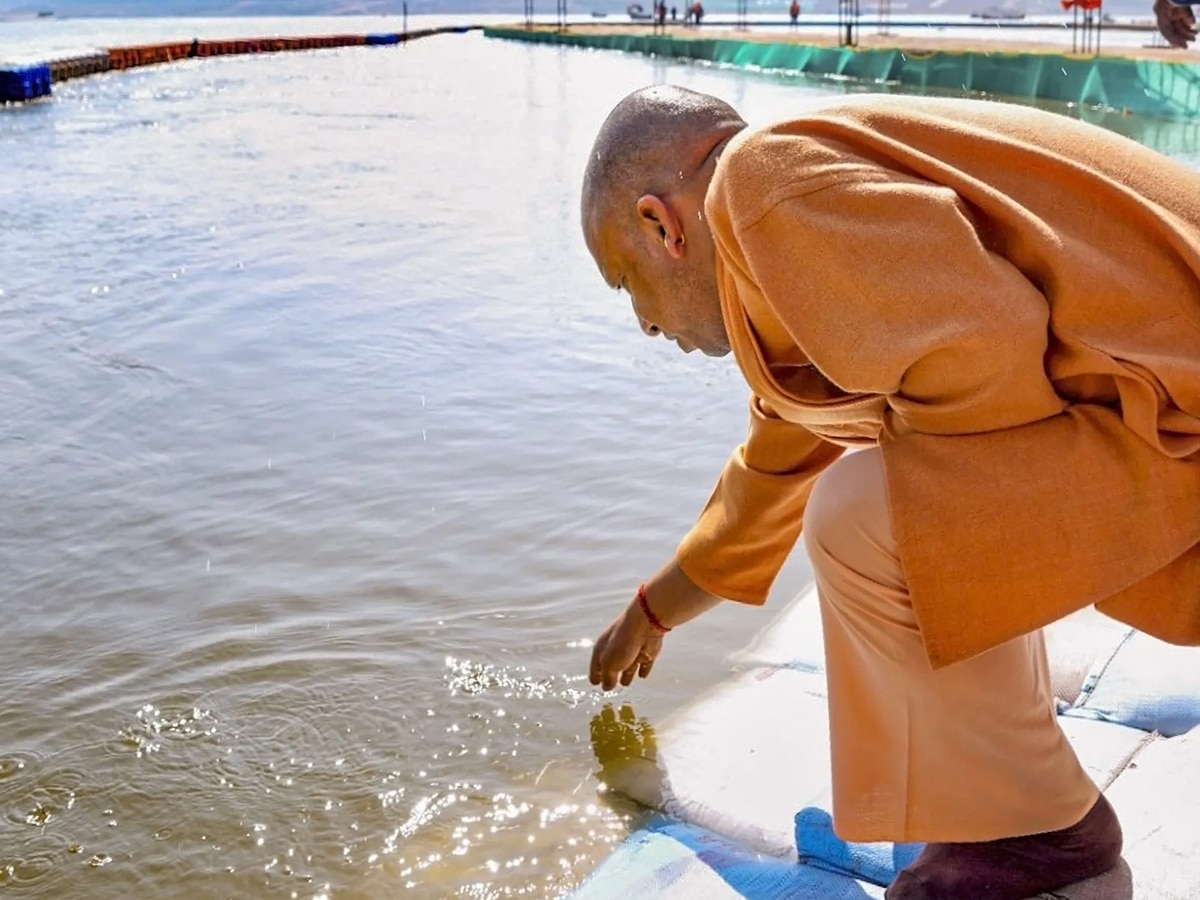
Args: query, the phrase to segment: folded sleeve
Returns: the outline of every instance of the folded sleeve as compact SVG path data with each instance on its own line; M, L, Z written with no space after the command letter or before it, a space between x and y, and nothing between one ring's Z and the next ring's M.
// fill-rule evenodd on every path
M748 439L732 453L710 498L698 520L677 549L677 562L693 582L716 597L753 604L763 604L775 579L800 534L804 510L817 476L841 455L843 448L825 441L803 427L780 418L762 398L751 397Z
M979 225L977 215L954 190L891 170L864 165L857 176L779 200L735 236L747 268L780 321L822 374L844 391L888 396L884 436L915 432L940 435L982 433L1030 423L1059 414L1064 408L1044 369L1049 340L1049 305L1041 290L999 252L1000 237Z

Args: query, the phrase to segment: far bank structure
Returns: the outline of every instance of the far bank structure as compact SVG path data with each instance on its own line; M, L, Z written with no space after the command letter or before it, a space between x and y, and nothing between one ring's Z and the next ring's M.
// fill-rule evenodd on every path
M1074 39L1075 47L1071 52L1048 44L992 37L1021 33L1011 25L997 24L988 39L973 40L894 35L886 31L860 39L856 30L839 21L836 37L790 31L779 35L724 26L656 29L585 25L486 27L483 32L490 37L639 53L664 58L694 60L722 66L893 86L912 92L975 94L1026 100L1042 100L1161 118L1200 118L1200 53L1162 48L1116 48L1101 52L1094 30L1082 36L1064 28L1064 42Z
M1156 48L1101 49L1089 16L1084 32L1063 30L1075 43L1071 51L1044 44L996 39L995 31L1019 34L1018 29L998 23L990 38L976 41L893 35L881 26L878 33L859 39L858 18L839 17L833 36L830 22L805 27L827 33L750 31L747 23L657 28L644 22L568 23L561 11L556 24L536 24L531 17L508 26L463 25L381 34L352 34L294 37L268 36L119 47L30 65L0 65L0 103L26 102L51 95L54 83L116 70L220 56L357 47L396 47L418 38L481 30L490 38L628 52L739 68L859 82L914 92L969 93L1016 99L1049 101L1151 117L1200 119L1200 53Z

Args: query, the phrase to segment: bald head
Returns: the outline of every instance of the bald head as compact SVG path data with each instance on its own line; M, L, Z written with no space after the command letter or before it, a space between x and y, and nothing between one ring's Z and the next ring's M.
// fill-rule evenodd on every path
M614 207L632 208L631 198L647 193L662 195L677 190L702 167L718 138L726 137L746 126L733 107L718 98L675 86L661 85L641 89L627 96L616 105L603 124L595 140L584 175L581 210L586 234L594 225L594 217L603 216Z
M657 86L636 91L617 104L600 129L587 164L583 183L581 216L585 241L606 284L628 293L641 329L650 336L664 335L686 352L697 349L714 356L730 352L716 277L715 249L704 213L707 193L723 147L746 125L733 108L717 98L673 86Z

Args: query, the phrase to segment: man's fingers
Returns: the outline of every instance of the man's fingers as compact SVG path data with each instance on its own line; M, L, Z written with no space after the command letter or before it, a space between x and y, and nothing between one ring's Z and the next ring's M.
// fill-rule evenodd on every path
M611 664L607 664L602 667L599 682L604 691L608 691L613 690L616 685L619 676L619 672L613 670Z
M591 682L595 684L600 683L604 690L613 690L617 684L626 687L630 686L636 677L646 677L653 666L654 659L642 652L635 657L632 662L621 669L624 660L602 660L596 678Z
M589 682L611 692L618 684L628 687L636 677L645 678L650 672L662 646L662 636L650 632L649 628L641 627L636 618L631 620L622 615L597 640L592 651L588 674Z
M624 676L618 664L611 659L602 659L598 676L592 683L595 684L599 683L604 691L610 691L615 688L619 680Z
M625 674L629 679L622 682L627 685L631 683L634 677L646 678L652 670L657 656L657 648L653 648L648 644L639 655L636 661Z
M597 640L594 646L589 666L589 682L593 685L601 684L603 677L604 658L608 643L609 632L605 631Z
M621 671L620 681L621 685L628 687L633 681L646 661L650 658L644 648L638 652L625 668Z

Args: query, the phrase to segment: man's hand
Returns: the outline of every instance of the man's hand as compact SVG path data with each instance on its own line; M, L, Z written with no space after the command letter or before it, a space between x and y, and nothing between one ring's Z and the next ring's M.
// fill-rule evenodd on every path
M598 638L594 647L589 670L589 681L610 691L619 683L624 686L630 685L635 677L648 677L662 648L663 635L653 627L635 596L621 614ZM645 584L647 603L659 622L669 629L693 619L722 601L697 586L673 560Z
M605 691L614 689L618 682L623 686L629 686L636 675L644 678L649 675L662 647L663 635L653 629L635 598L625 610L598 638L594 647L589 672L589 680L594 685L601 685Z
M1187 49L1190 43L1196 39L1198 33L1196 20L1191 6L1178 5L1167 0L1155 0L1153 8L1159 30L1170 46L1180 49Z

